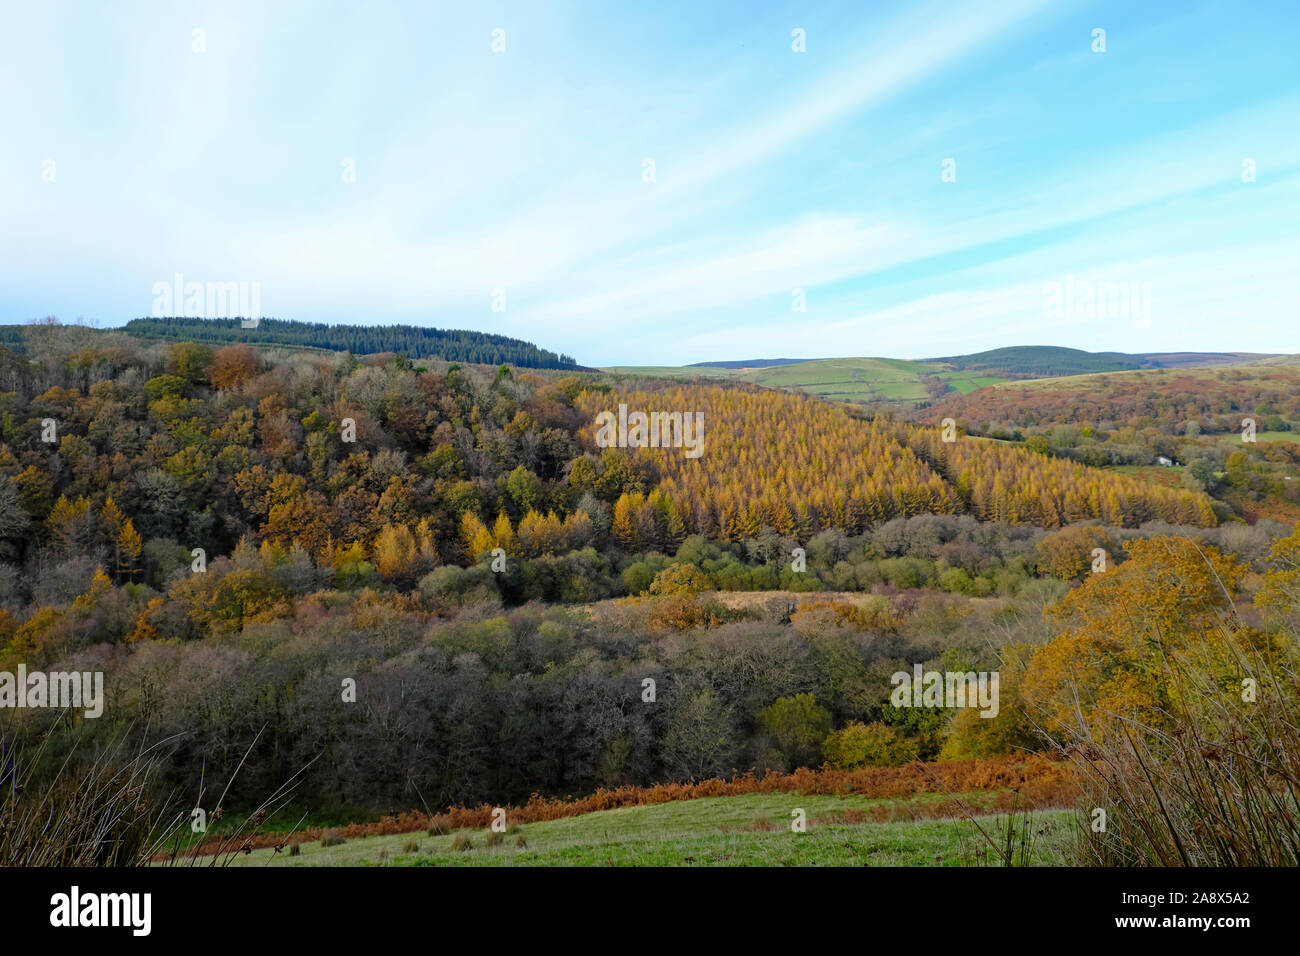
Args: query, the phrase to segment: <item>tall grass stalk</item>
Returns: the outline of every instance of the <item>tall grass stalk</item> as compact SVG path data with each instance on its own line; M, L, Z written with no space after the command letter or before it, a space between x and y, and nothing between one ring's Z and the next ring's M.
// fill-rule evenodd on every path
M1244 641L1225 620L1199 646L1161 663L1173 693L1171 711L1145 723L1108 711L1090 725L1081 718L1066 750L1084 781L1085 799L1078 815L1074 852L1079 864L1122 866L1294 866L1300 863L1300 675L1293 646ZM1237 672L1236 682L1223 678L1225 649ZM1239 681L1249 678L1258 684L1254 700L1249 700ZM1097 809L1105 810L1105 830L1100 830Z

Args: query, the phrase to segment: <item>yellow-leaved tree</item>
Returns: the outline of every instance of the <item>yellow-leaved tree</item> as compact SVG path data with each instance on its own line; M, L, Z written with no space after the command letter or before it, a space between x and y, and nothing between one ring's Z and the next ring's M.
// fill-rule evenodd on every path
M460 532L461 541L465 549L468 559L472 563L482 555L492 550L496 545L492 534L477 515L470 511L466 511L462 516Z
M1264 576L1264 581L1255 598L1256 604L1271 621L1288 630L1293 635L1300 635L1300 524L1289 535L1274 542L1269 559L1274 568Z
M1147 728L1170 728L1178 725L1190 694L1204 694L1206 679L1225 694L1240 695L1242 680L1250 676L1242 662L1267 649L1273 639L1241 622L1233 602L1246 566L1214 548L1184 537L1160 536L1128 543L1129 560L1102 574L1093 574L1046 613L1065 628L1032 656L1021 692L1032 717L1048 732L1062 740L1106 739ZM1183 677L1194 670L1199 680L1194 690Z

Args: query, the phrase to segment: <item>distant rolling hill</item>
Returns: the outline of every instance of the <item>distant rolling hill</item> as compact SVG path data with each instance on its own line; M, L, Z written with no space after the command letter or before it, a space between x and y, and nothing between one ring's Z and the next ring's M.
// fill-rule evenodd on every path
M823 361L823 359L797 359L779 358L777 359L760 359L693 363L687 368L704 367L741 369L774 367L772 366L795 364L812 361Z
M1077 349L1047 346L1017 346L991 350L972 354L936 358L929 361L948 365L960 371L980 370L1005 376L1030 376L1041 377L1139 369L1142 363L1137 358L1116 353L1093 353Z
M1209 367L1250 362L1275 357L1269 353L1219 352L1208 353L1188 352L1148 353L1092 352L1077 349L1049 346L1016 346L966 355L937 358L929 361L950 365L957 370L981 370L1010 377L1028 376L1048 377L1155 368Z
M1279 355L1274 353L1250 353L1240 352L1222 353L1177 352L1173 353L1140 353L1136 356L1146 361L1144 367L1165 368L1202 368L1226 365L1263 363L1272 360L1294 360L1296 356Z
M1258 353L1203 353L1181 352L1153 353L1098 353L1052 346L1018 346L971 354L916 361L876 357L726 360L682 366L611 366L604 371L637 376L721 379L748 382L766 387L796 389L832 401L910 406L941 396L945 391L966 394L982 387L1020 379L1040 379L1159 368L1187 368L1287 362L1287 357Z

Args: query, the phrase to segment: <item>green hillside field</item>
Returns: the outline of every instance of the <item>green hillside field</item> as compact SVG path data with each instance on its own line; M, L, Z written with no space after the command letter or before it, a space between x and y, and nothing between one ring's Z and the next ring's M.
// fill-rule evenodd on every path
M967 393L985 385L996 384L1005 380L981 370L960 371L944 363L911 361L898 359L859 357L814 360L761 368L727 368L715 366L629 366L608 368L603 371L619 374L686 379L703 378L748 382L765 387L799 390L829 401L864 403L884 402L914 404L928 398L922 376L935 375L949 384L956 392Z
M423 832L354 839L326 848L319 841L300 844L298 855L266 849L235 855L230 863L237 866L772 866L819 865L852 866L952 866L1000 863L981 830L996 842L1006 841L1009 819L1016 833L1030 832L1027 851L1015 853L1015 862L1037 865L1064 865L1073 824L1068 810L1040 810L1031 814L975 816L971 819L910 819L887 822L857 822L883 810L892 817L910 806L923 813L923 804L948 799L942 794L926 794L900 799L870 799L859 796L782 793L717 797L620 808L509 827L492 846L488 829L460 830L432 837ZM961 796L976 813L994 798L990 792ZM806 811L807 832L793 833L790 824L795 807Z

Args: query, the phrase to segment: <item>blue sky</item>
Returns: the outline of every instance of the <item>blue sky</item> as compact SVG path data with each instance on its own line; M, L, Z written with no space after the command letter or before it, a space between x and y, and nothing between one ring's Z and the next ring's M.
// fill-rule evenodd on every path
M1028 0L981 3L393 3L20 3L2 0L0 57L0 323L51 315L110 327L151 312L158 281L259 282L263 315L324 322L398 322L492 331L526 338L590 364L673 364L731 358L875 355L916 358L1018 344L1052 344L1099 350L1300 351L1300 6L1293 2L1080 3ZM1149 294L1149 312L1052 313L1046 290L1072 283L1114 283ZM792 30L804 30L807 52L793 52ZM1093 52L1095 28L1105 29L1105 52ZM505 51L492 51L495 29L504 30Z

